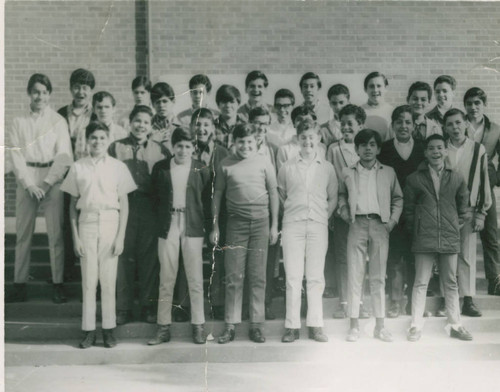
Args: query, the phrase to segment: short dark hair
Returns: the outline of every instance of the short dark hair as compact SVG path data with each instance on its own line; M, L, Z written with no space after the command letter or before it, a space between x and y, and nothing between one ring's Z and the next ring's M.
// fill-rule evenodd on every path
M427 92L429 102L432 98L432 89L428 83L420 81L418 81L413 83L410 87L408 91L407 102L408 102L412 94L416 91L423 91Z
M434 82L433 86L434 90L438 84L445 83L449 84L451 86L452 90L455 90L456 88L457 83L454 77L453 77L449 75L441 75L437 77Z
M366 113L364 109L359 106L352 104L348 104L342 108L339 113L339 119L342 119L343 116L348 115L354 115L356 120L359 124L364 124L366 120Z
M190 123L193 124L197 121L198 118L203 118L210 119L214 124L214 117L213 113L210 109L206 108L200 108L196 110L192 114L191 118Z
M279 89L275 94L274 99L274 103L276 103L276 100L279 98L289 98L291 101L292 106L295 105L295 97L293 93L293 92L288 89L282 88L284 89Z
M413 122L413 114L410 106L408 105L403 105L396 107L393 111L391 117L391 122L393 123L404 113L409 113Z
M469 89L468 89L465 94L463 99L464 105L468 99L475 97L478 97L486 106L487 102L487 95L484 90L478 87L473 87Z
M440 140L444 142L445 147L447 147L447 143L445 138L442 135L438 134L432 134L424 140L424 148L427 149L429 144L432 140Z
M151 81L145 76L138 76L132 80L131 89L134 90L139 87L143 86L146 91L150 92L152 87Z
M189 84L189 89L191 90L195 88L195 86L200 85L200 84L205 86L205 90L209 93L211 92L212 88L212 84L210 80L207 75L201 74L196 74L190 79Z
M99 91L93 95L92 101L92 105L94 108L97 102L101 102L106 98L110 98L111 101L113 106L116 106L116 101L112 94L106 91Z
M110 131L107 125L102 122L97 120L94 120L90 122L86 128L85 133L86 139L87 139L95 132L99 130L105 131L108 136L109 136Z
M129 121L132 122L135 116L140 113L145 113L149 115L151 117L153 117L153 113L152 109L148 106L144 105L135 105L129 116Z
M318 80L317 81L318 89L321 89L322 85L320 78L316 73L312 72L308 72L304 74L303 74L301 78L299 83L299 87L302 88L302 85L305 80L314 79Z
M382 139L379 133L376 131L372 129L365 128L357 133L354 139L355 147L359 147L361 144L365 144L367 143L373 138L379 148L382 146Z
M446 122L448 118L454 115L460 114L461 115L463 120L466 120L467 118L465 113L461 110L457 108L453 108L451 109L450 109L444 114L443 119L443 124L446 125Z
M254 136L257 132L257 128L252 124L240 123L235 126L233 133L233 139L235 140L238 138L242 138L250 136Z
M230 102L235 100L239 105L241 102L241 96L240 91L234 86L225 84L220 87L219 88L216 93L216 102L218 106L221 102L222 103Z
M310 108L306 106L301 105L296 107L292 110L291 115L292 124L294 124L297 117L302 116L310 116L314 119L313 120L317 121L317 117L313 109Z
M76 84L84 85L88 85L91 89L94 89L96 81L92 72L85 69L79 68L72 72L71 76L70 77L70 87L71 87Z
M258 106L250 110L249 115L249 122L253 122L254 119L259 116L269 116L270 120L271 120L270 112L265 107L261 106Z
M303 133L308 130L313 129L317 131L318 133L318 128L317 123L316 121L309 119L306 118L298 123L296 130L297 135L299 135Z
M172 101L175 101L175 94L173 89L168 83L164 82L159 82L155 84L154 85L150 91L151 101L153 104L157 101L162 97L165 96Z
M250 83L255 80L260 79L264 80L264 87L268 88L268 80L266 75L262 72L258 70L254 70L247 74L245 81L245 88L247 89Z
M369 82L372 79L378 77L382 77L384 81L384 85L387 87L389 85L387 77L383 74L377 71L375 71L370 73L365 77L363 85L364 85L364 90L366 90Z
M27 93L30 94L31 90L36 83L39 83L45 86L50 95L51 91L52 93L52 85L50 79L46 75L39 73L34 73L30 78L27 85Z
M347 86L346 86L342 84L336 84L332 86L329 89L327 94L328 100L330 100L332 96L342 95L346 95L349 100L350 98L350 92Z
M193 142L193 138L191 133L187 130L181 127L176 127L172 133L171 138L171 142L172 146L174 146L178 143L184 141L190 142L192 143Z

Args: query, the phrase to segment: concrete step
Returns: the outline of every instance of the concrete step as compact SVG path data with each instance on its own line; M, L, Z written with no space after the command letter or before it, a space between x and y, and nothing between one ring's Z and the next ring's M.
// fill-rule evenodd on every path
M71 302L66 304L56 305L47 304L39 305L37 310L33 310L33 306L38 305L20 304L17 309L11 304L7 304L5 311L5 338L6 342L39 340L48 341L63 339L77 339L79 335L81 326L81 304ZM483 313L483 317L475 318L463 317L464 325L472 331L491 332L500 332L500 297L479 296L474 300ZM146 339L154 333L156 326L140 322L133 322L122 326L117 327L117 336L127 339L142 338ZM333 319L332 314L338 303L337 299L324 299L324 316L325 328L333 332L344 333L349 321ZM272 307L278 319L265 322L266 333L270 336L280 336L283 328L285 312L284 302L283 298L275 298ZM223 321L213 321L208 314L210 307L207 301L205 305L207 324L207 330L212 331L214 335L221 334L224 325ZM410 321L410 316L401 316L396 319L387 319L388 325L395 330L408 328ZM174 323L172 325L172 333L179 336L190 336L191 330L188 323ZM440 330L446 322L445 318L430 317L426 321L426 328L433 330ZM438 308L438 301L434 298L429 298L427 302L427 308L433 312ZM246 332L248 328L248 322L243 322L241 328ZM369 324L373 320L360 320L365 324ZM33 313L29 314L30 309ZM56 307L60 308L55 311Z
M37 342L5 343L5 366L89 365L124 364L191 363L246 363L269 362L293 362L316 363L332 362L343 363L350 361L379 361L381 357L388 361L422 362L429 364L442 361L451 361L466 358L470 360L500 360L500 334L492 332L475 332L473 342L464 342L448 338L444 331L431 331L425 330L422 338L417 344L406 341L406 331L392 329L395 341L391 343L384 343L372 338L372 329L363 334L357 343L345 342L345 331L336 333L324 328L329 338L329 343L318 343L307 339L305 328L301 332L301 339L291 344L280 343L280 336L268 336L266 343L258 344L249 341L246 335L237 330L236 340L226 345L217 344L216 340L200 345L193 344L189 337L180 337L174 334L171 342L157 346L147 346L145 339L126 339L120 338L117 347L110 349L103 348L101 335L96 346L83 350L76 348L80 337L69 340L62 338L55 343Z

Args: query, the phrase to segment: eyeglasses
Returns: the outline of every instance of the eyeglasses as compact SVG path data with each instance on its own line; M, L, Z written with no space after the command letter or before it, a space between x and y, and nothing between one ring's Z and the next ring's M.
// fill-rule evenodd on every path
M275 108L279 110L280 109L286 109L291 107L293 105L289 104L275 104Z

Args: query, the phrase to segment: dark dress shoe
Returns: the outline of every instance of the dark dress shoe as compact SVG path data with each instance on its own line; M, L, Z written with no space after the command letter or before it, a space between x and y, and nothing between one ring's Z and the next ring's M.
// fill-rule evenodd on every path
M397 301L391 301L391 303L388 310L387 315L388 318L395 318L399 317L401 311L399 302Z
M435 315L437 317L446 317L446 307L445 298L443 297L439 299L439 305Z
M320 327L309 327L308 330L309 339L316 340L314 341L321 342L328 342L328 338L324 333L322 328Z
M67 302L67 298L64 292L63 285L61 284L54 284L52 301L57 304L65 303Z
M360 305L359 315L359 319L367 319L371 317L371 314L368 309L367 310L363 304Z
M334 319L343 319L347 317L346 306L345 304L339 304L338 308L334 311L333 316Z
M421 337L421 330L420 330L415 327L411 327L408 332L407 335L407 340L411 342L415 342L419 340Z
M206 343L206 337L203 324L199 325L193 325L192 337L195 344L202 344Z
M265 309L265 319L268 320L275 320L276 317L272 310L270 306L266 306Z
M96 341L96 331L94 330L92 331L84 331L84 337L79 344L79 348L84 349L89 348L94 345L95 345Z
M281 341L284 343L290 343L300 338L300 331L301 330L297 329L286 328L284 335L282 337Z
M465 315L471 317L481 317L482 315L481 311L479 310L473 302L471 297L464 297L464 302L462 308L462 315Z
M116 318L116 324L119 325L123 325L129 323L132 319L132 315L130 311L117 311Z
M190 317L190 309L186 307L177 306L173 308L173 318L174 322L185 322L189 321Z
M112 348L116 346L117 344L116 338L114 336L114 329L104 329L102 330L103 334L103 339L104 347L108 348Z
M251 328L249 331L249 339L254 342L257 343L264 343L266 340L261 331L259 328Z
M14 283L13 289L5 298L5 303L10 303L25 302L27 297L27 291L26 284L22 283Z
M158 345L167 342L169 342L171 338L170 331L170 325L158 325L158 329L157 329L155 337L147 342L148 345Z
M221 336L219 336L218 341L219 344L225 344L234 340L235 336L235 331L234 329L226 328Z
M374 336L375 338L385 342L392 342L393 340L392 334L388 331L385 327L379 328L376 327L374 331Z
M213 306L212 309L212 314L214 319L217 320L224 320L225 316L224 306Z
M472 335L462 326L457 329L451 328L450 335L450 337L465 341L469 341L473 340L473 339Z

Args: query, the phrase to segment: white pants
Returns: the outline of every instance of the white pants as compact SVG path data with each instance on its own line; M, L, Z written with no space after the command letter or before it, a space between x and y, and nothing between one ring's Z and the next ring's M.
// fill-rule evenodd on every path
M116 293L116 282L118 258L112 255L112 248L117 234L119 223L119 212L115 210L102 210L98 212L81 212L79 219L79 234L83 247L84 255L81 259L83 302L82 331L92 331L96 329L96 293L98 281L101 287L102 329L111 329L116 327L115 299Z
M477 237L477 233L473 231L472 222L466 222L462 228L460 233L461 245L461 251L458 257L458 271L457 269L459 294L461 297L466 296L474 296L476 293L476 263Z
M39 202L36 198L31 197L23 187L18 184L16 194L16 234L15 270L14 283L27 283L29 275L29 269L31 250L31 244L35 227L36 215L39 207L43 207L46 222L49 245L50 263L53 283L63 283L64 259L64 245L62 232L63 218L63 194L59 188L61 183L56 183L47 193L42 201ZM34 177L37 181L37 185L41 185L50 168L31 168Z
M160 276L159 297L158 314L157 323L160 325L167 325L171 324L171 314L173 295L179 264L179 250L182 251L183 259L188 285L191 308L191 323L195 325L204 324L205 320L204 313L202 257L203 237L187 237L185 234L185 214L181 212L176 212L172 214L172 220L168 234L167 239L159 238L158 243L158 252L160 263Z
M305 270L307 284L307 294L308 308L306 322L307 327L323 327L322 297L325 285L324 272L325 259L328 245L328 226L310 220L297 222L287 222L283 224L282 239L284 262L286 277L286 313L285 328L291 328L296 329L300 328L301 288Z

